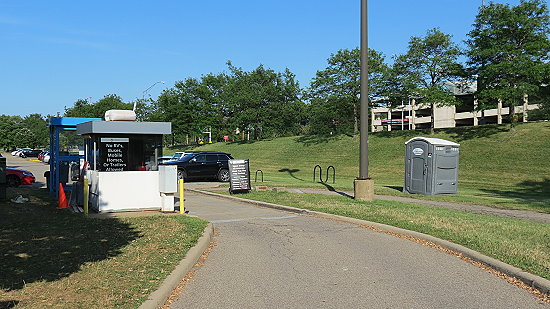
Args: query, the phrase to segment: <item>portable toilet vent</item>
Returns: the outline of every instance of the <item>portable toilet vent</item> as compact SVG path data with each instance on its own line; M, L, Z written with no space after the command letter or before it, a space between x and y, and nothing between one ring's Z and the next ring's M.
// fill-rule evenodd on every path
M458 181L458 172L459 144L449 141L436 138L416 137L409 140L405 143L405 183L402 192L428 195L449 194L453 194L457 193Z

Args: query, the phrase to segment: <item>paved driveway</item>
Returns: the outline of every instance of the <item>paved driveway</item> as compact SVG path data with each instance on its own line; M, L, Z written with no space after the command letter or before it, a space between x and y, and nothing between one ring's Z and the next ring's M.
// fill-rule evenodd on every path
M44 172L49 171L49 165L37 160L36 158L22 158L13 156L8 152L2 153L6 158L6 162L8 167L18 168L30 171L33 173L36 179L36 183L32 185L25 187L35 187L39 188L42 187L46 187L46 181L44 176Z
M216 238L216 245L204 264L187 284L172 308L550 308L550 304L540 302L529 293L455 257L422 245L359 227L355 225L256 207L231 201L187 193L186 198L186 207L192 214L212 221L219 234Z

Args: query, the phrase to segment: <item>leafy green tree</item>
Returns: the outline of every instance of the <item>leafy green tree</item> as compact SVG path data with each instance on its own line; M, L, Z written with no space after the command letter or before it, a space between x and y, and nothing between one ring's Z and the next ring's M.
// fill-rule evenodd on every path
M189 78L183 81L178 81L173 88L165 90L153 104L153 108L149 118L154 121L168 121L172 122L173 137L182 140L185 135L193 135L200 136L204 130L210 129L220 135L223 120L222 113L223 109L222 98L223 89L226 83L227 77L222 74L216 75L210 74L203 77L199 80L194 78Z
M29 145L33 148L40 147L44 147L49 145L49 129L48 124L46 118L39 114L30 114L26 116L22 119L22 126L30 131L32 138Z
M234 129L238 128L242 133L246 130L251 131L255 139L274 136L299 133L300 121L303 117L303 103L299 98L300 88L294 74L287 69L282 73L267 69L261 65L252 71L248 72L234 66L228 61L230 72L227 85L224 92L225 115L228 119L228 125Z
M24 147L35 148L36 146L36 140L37 138L34 133L29 128L22 126L16 129L14 133L16 142L19 147Z
M20 146L18 142L14 133L21 127L22 119L20 116L0 115L0 147L6 150L12 150L19 146Z
M504 106L508 106L510 110L509 116L512 127L515 121L514 107L523 103L523 96L538 93L541 85L549 83L550 70L549 57L550 46L549 35L549 16L546 1L536 0L522 0L518 6L511 6L507 4L491 3L487 6L481 7L474 24L474 29L467 35L471 38L467 39L469 63L473 71L477 76L478 90L476 95L481 109L494 107L501 99Z
M49 144L49 131L45 117L44 117L39 114L31 114L24 117L16 116L0 115L0 147L9 150L19 147L28 147L33 148L44 147Z
M310 101L310 125L313 133L341 133L353 131L354 133L358 131L358 116L360 100L360 50L356 48L351 50L345 49L340 50L335 54L331 54L327 61L329 65L324 69L317 72L306 92L306 96ZM381 95L388 67L384 62L384 56L371 48L368 53L369 81L369 99L371 100Z
M419 104L429 105L432 111L431 120L431 131L435 127L434 118L434 110L436 106L458 104L459 102L449 90L443 86L445 82L454 82L464 74L462 67L459 63L460 49L452 40L452 36L435 28L427 31L425 37L412 37L409 42L407 53L397 57L389 76L390 87L386 89L386 93L394 105L407 97L415 97Z
M77 100L72 107L65 109L64 116L69 117L76 117L99 118L103 118L105 113L107 110L116 109L129 110L133 108L133 103L123 103L122 98L114 94L106 95L106 96L94 103L91 103L86 100L82 99Z
M550 85L546 84L540 87L538 92L533 95L529 96L529 104L538 104L539 108L529 112L528 117L529 120L546 120L550 119Z

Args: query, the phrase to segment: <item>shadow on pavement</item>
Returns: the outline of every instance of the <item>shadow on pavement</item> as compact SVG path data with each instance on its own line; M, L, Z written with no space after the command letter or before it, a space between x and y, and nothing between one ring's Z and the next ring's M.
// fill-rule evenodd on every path
M334 187L331 186L325 183L319 182L321 184L325 186L329 191L334 192L342 196L347 197L352 199L355 198L351 195L347 194L347 193L335 190Z

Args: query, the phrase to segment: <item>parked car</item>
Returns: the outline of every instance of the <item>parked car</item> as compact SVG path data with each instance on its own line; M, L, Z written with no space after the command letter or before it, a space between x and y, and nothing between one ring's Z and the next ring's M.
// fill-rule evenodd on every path
M202 151L184 151L182 152L175 152L173 156L169 159L172 161L175 161L180 159L184 157L186 155L193 153L198 153Z
M39 153L37 157L38 160L42 161L44 156L47 152L48 151L43 151Z
M159 164L165 162L170 161L172 157L170 156L161 156L163 157L158 157L157 159Z
M42 158L42 162L47 163L49 163L50 159L50 152L46 152L43 156Z
M18 149L12 152L11 153L12 156L20 156L21 152L24 150L30 150L30 148L26 148L22 149Z
M175 161L170 161L162 163L162 165L177 165L178 169L178 179L186 179L209 178L216 179L223 182L228 182L230 178L229 171L228 160L233 159L230 154L221 152L205 151L201 151L197 152L193 152L186 155Z
M14 168L6 167L6 181L8 186L11 187L17 187L20 185L30 185L34 183L35 183L36 179L32 172L26 170Z
M24 158L27 157L38 157L38 156L42 151L43 150L31 149L23 149L19 154L19 156Z

